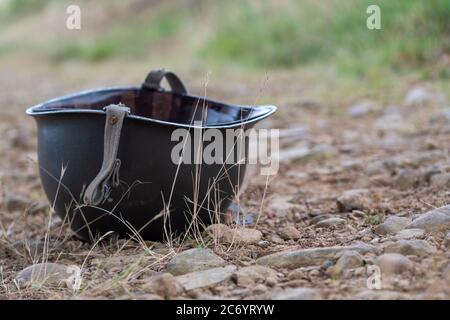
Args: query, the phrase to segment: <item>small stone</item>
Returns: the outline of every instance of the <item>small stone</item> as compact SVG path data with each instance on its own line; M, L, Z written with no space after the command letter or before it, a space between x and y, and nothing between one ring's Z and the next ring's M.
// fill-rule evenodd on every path
M270 242L265 240L262 240L258 242L258 246L260 246L262 248L266 248L270 246Z
M370 176L378 175L382 174L387 173L391 175L395 173L399 165L397 161L390 159L386 160L378 161L373 162L368 165L366 170L366 174Z
M258 284L254 286L251 292L252 294L257 295L262 294L266 292L267 292L268 288L263 284Z
M71 275L70 271L67 266L62 264L56 263L49 263L40 263L29 266L24 269L18 273L15 279L19 283L25 284L28 283L36 283L43 284L58 285L65 284Z
M331 215L327 214L323 214L316 216L311 219L310 221L310 225L312 225L316 224L321 221L329 218L332 217Z
M205 229L205 233L211 236L215 239L217 240L222 239L225 233L230 229L227 225L223 224L212 224Z
M302 207L295 203L292 203L293 197L290 195L281 195L277 194L276 197L270 197L267 201L267 209L273 212L278 216L281 216L286 215L301 208Z
M396 242L388 245L385 249L385 253L397 253L405 255L415 255L421 257L426 256L435 252L436 252L436 248L429 244L424 240L399 240Z
M266 236L267 241L277 244L283 244L284 242L284 240L276 234L270 234Z
M208 227L205 231L209 234L213 235L218 240L223 241L227 243L240 244L256 244L260 241L262 237L262 233L258 230L251 228L240 227L230 228L224 225L213 225Z
M391 138L379 141L378 144L383 145L383 143L388 146L399 143L401 140L396 135L392 133L409 133L413 131L415 127L412 121L408 121L403 114L398 111L386 110L383 115L376 120L374 124L374 128L381 132L387 133L391 133Z
M450 232L448 232L444 240L444 246L448 248L450 248Z
M30 138L27 133L23 130L14 128L15 129L8 130L6 134L6 138L10 140L10 144L12 147L20 149L25 150L29 149L31 146L30 142Z
M319 157L323 158L324 157L329 157L336 154L337 150L333 146L326 144L318 144L311 148L306 146L302 144L289 148L280 150L279 155L279 161L282 163L289 163L302 160L306 160Z
M358 171L363 169L364 167L363 163L361 160L353 159L347 159L349 160L345 160L341 161L341 165L344 170L353 170Z
M359 118L364 116L374 111L376 106L374 102L365 100L358 103L354 105L348 110L348 114L352 117L355 118Z
M288 280L292 280L305 279L307 278L307 273L305 272L305 268L301 267L302 268L293 269L295 270L290 271L287 275ZM327 261L329 261L328 259Z
M146 293L155 294L162 297L166 299L170 299L178 296L182 294L184 290L183 287L176 279L172 274L168 273L159 274L151 277L148 281L142 288Z
M425 235L425 231L422 229L405 229L400 231L396 234L395 238L400 239L409 239L420 238L424 236Z
M245 267L240 269L233 274L231 278L236 284L240 286L245 287L253 286L256 282L265 280L270 277L277 277L277 272L274 270L264 266L256 265Z
M421 180L427 183L431 183L431 178L432 180L433 176L441 174L441 170L437 167L436 166L432 166L425 169L421 172Z
M368 200L365 196L368 190L364 189L352 189L354 190L349 190L343 193L337 200L337 207L340 212L350 212L353 210L360 210L364 211L367 206Z
M404 217L394 216L390 216L381 224L380 224L374 228L374 232L379 235L384 235L395 234L406 227L411 221L411 219Z
M450 282L450 263L448 264L447 265L443 270L442 273L443 280L444 279L448 282Z
M296 228L293 226L289 225L281 229L279 232L280 237L285 240L292 240L296 241L296 240L300 239L301 235L300 231Z
M321 268L321 269L325 271L334 265L333 261L329 260L326 260L322 263Z
M450 173L439 173L431 176L429 180L432 187L439 188L443 188L450 187Z
M401 190L405 190L413 188L417 186L419 180L419 176L418 175L414 170L408 169L402 169L394 179L393 183L394 187Z
M193 272L181 275L176 277L177 281L182 284L185 290L191 290L199 288L208 287L222 282L230 278L236 269L236 267L232 265L228 265L228 266Z
M336 263L332 268L331 273L336 276L341 274L344 270L358 268L356 267L361 267L364 263L362 256L357 252L352 250L343 251Z
M308 275L311 277L317 277L322 273L317 269L313 269L309 271Z
M408 106L423 106L436 100L436 98L434 94L427 89L422 87L414 87L409 90L406 94L405 99L405 104Z
M255 244L259 242L262 238L262 234L259 230L247 228L232 228L231 230L224 235L224 238L225 242L229 243L242 244Z
M221 258L215 254L212 250L208 249L198 248L193 248L180 253L173 258L167 265L167 272L168 272L174 275L180 275L196 271L206 270L207 269L214 268L226 265L226 262Z
M321 296L320 292L316 289L310 288L288 288L272 296L272 300L320 300Z
M413 262L408 258L403 255L396 253L386 253L377 257L374 261L375 265L379 266L383 274L389 275L406 272L407 271L411 271L413 268Z
M278 282L277 277L269 277L265 280L265 284L269 286L270 287L274 287Z
M326 228L337 227L345 225L346 221L345 219L339 218L329 218L324 220L323 220L314 225L316 226L314 227L322 228Z
M11 194L5 196L5 202L6 210L10 212L19 211L24 211L31 203L30 199L23 195L19 194Z
M423 229L427 232L433 233L434 232L444 232L450 230L450 205L435 209L421 215L415 219L409 224L405 227L408 229L416 228Z
M295 269L301 267L314 266L321 265L325 261L334 259L337 254L343 251L349 250L353 250L363 254L370 252L378 252L377 248L371 245L362 243L349 246L339 247L333 247L313 248L279 252L261 257L256 260L256 264L267 266L274 268L278 268Z
M41 213L46 213L50 210L50 206L47 202L41 201L43 202L36 202L32 204L31 205L28 209L28 213L31 215L33 215Z

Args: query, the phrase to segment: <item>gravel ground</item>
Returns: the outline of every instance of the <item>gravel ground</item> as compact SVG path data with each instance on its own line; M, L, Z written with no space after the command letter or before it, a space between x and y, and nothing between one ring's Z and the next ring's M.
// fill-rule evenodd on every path
M111 64L97 67L95 74L90 66L69 65L56 70L45 65L28 65L18 56L3 62L1 75L0 160L1 183L0 214L0 297L8 299L40 299L53 298L76 299L210 299L221 298L244 299L450 299L450 206L446 207L450 192L449 142L450 138L450 111L447 100L435 83L407 84L373 94L370 99L336 94L333 101L302 98L304 88L293 80L286 86L286 79L296 79L298 72L276 74L264 89L264 99L280 107L278 115L264 123L265 127L280 128L280 172L268 180L249 169L248 184L240 199L246 215L255 222L247 226L215 225L205 230L201 241L188 238L182 243L135 242L110 238L94 245L78 241L57 216L53 215L40 184L36 161L36 130L33 121L24 115L25 107L76 90L118 83ZM257 97L260 81L252 80L246 86L209 84L208 96L227 101ZM65 279L67 266L81 266L81 288L77 291ZM143 73L139 66L133 66L119 81L132 83ZM285 91L300 93L286 100ZM323 93L334 88L323 86ZM201 85L193 89L201 92Z

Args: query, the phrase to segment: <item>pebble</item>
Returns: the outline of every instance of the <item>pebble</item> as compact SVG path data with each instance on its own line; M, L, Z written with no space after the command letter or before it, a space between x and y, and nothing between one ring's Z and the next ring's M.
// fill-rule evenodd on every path
M283 244L284 242L284 240L276 234L270 234L266 236L267 241L277 244Z
M293 269L295 270L290 271L287 275L288 280L306 279L307 277L307 273L305 272L305 268L301 267L302 268ZM329 261L328 259L327 261Z
M352 250L346 250L341 254L335 265L327 270L327 273L332 275L335 276L340 275L344 270L358 268L356 267L361 267L364 263L362 256L356 251Z
M43 284L58 285L65 284L71 274L67 272L68 270L68 266L62 264L56 263L52 263L49 262L45 263L40 263L29 266L24 269L18 273L15 279L19 283L25 284L28 283L36 283Z
M312 147L308 147L302 144L286 149L280 150L279 155L279 161L282 163L289 163L301 160L307 160L312 158L321 157L328 157L337 154L337 150L332 146L328 144L319 144Z
M278 195L277 193L276 197L271 197L273 198L268 199L267 204L268 202L267 206L268 210L273 211L276 215L281 216L286 215L294 211L301 209L301 208L298 204L292 203L293 197L290 195Z
M422 229L406 229L399 231L395 236L396 239L409 239L420 238L424 236L425 235L425 231Z
M256 260L256 264L267 266L274 268L278 268L295 269L301 267L322 265L324 261L334 259L337 254L346 250L353 250L363 254L370 252L377 252L377 248L371 245L362 243L349 246L339 247L331 247L313 248L279 252L261 257Z
M29 149L31 147L30 142L30 138L28 134L23 130L14 128L15 129L8 130L6 134L6 138L10 141L10 145L14 148L25 150Z
M417 228L425 230L427 232L433 233L434 232L444 232L450 230L450 205L442 207L430 211L421 215L413 220L413 221L405 227L408 229Z
M24 195L20 194L10 194L5 196L5 201L4 199L6 210L10 212L19 211L24 211L31 203L30 199Z
M368 165L366 170L366 174L370 176L378 175L380 174L387 173L391 175L395 173L398 166L398 162L396 160L388 159L389 160L375 161L373 162Z
M321 221L329 218L332 217L331 215L327 214L322 214L317 216L316 216L311 219L310 220L310 225L313 225Z
M208 287L222 282L230 278L236 269L236 267L232 265L228 265L228 266L209 269L207 270L193 272L181 275L176 277L176 280L183 286L185 290L191 290L199 288Z
M217 240L222 239L225 233L230 229L227 225L223 224L212 224L205 229L205 233L210 236Z
M325 219L315 224L315 227L322 228L329 228L343 226L346 224L346 220L341 218L332 218L334 217L326 219Z
M289 288L277 293L270 298L273 300L320 300L321 296L320 292L316 289L310 288L305 288L299 287L301 288Z
M450 173L439 173L431 176L429 180L430 181L430 185L436 188L443 188L450 187Z
M379 235L386 235L395 234L397 233L406 227L411 221L411 219L405 217L391 216L385 220L385 221L374 228L374 232Z
M444 246L448 248L450 248L450 232L448 232L444 240Z
M365 100L358 103L354 105L348 110L348 114L352 117L355 118L359 118L364 116L374 111L376 107L375 103L372 101Z
M277 272L270 268L264 266L256 265L241 268L234 273L231 278L238 286L245 287L253 286L257 282L262 281L270 277L277 278Z
M264 285L262 284L258 284L254 286L251 292L251 294L255 295L259 295L264 293L267 292L268 288Z
M289 225L279 230L279 232L278 232L281 238L285 240L292 240L296 241L296 240L300 239L301 235L300 231L298 229L291 225Z
M148 281L142 288L146 293L155 294L162 297L166 299L170 299L176 297L180 295L185 291L183 287L172 274L168 273L163 273L154 276L148 279Z
M206 228L205 232L213 236L217 239L225 242L231 244L257 244L262 238L262 233L258 230L251 228L239 227L235 227L231 228L225 225L220 225L216 224L210 226Z
M364 211L367 206L368 199L365 196L368 190L364 189L355 189L349 190L344 192L341 196L337 198L337 207L340 212L350 212L353 210L360 210Z
M417 186L419 180L419 176L414 170L410 169L402 169L394 179L393 186L396 188L401 190L405 190L413 188Z
M405 96L405 104L408 106L423 106L436 100L436 97L432 92L425 88L421 87L415 87L408 90L408 91Z
M380 267L382 273L388 275L396 274L405 272L413 270L413 262L407 257L401 254L395 253L386 253L379 256L375 259L374 264Z
M422 170L421 175L421 180L427 183L431 183L432 178L436 175L437 175L441 174L441 170L437 167L436 166L432 166Z
M450 282L450 263L448 264L447 265L443 270L442 273L443 280L444 279L448 282Z
M278 282L278 281L277 277L268 277L267 279L266 277L265 284L270 287L274 287Z
M435 252L436 252L436 248L428 243L424 240L398 240L398 241L388 245L384 248L386 253L397 253L405 255L413 255L421 257L426 256Z
M33 215L41 213L47 213L51 208L48 202L42 201L40 202L38 202L32 203L28 209L28 213L31 215Z
M196 271L200 271L212 268L220 267L226 265L225 261L214 253L211 249L198 248L194 248L182 252L176 255L167 265L167 272L168 272L174 275L181 275L192 272Z

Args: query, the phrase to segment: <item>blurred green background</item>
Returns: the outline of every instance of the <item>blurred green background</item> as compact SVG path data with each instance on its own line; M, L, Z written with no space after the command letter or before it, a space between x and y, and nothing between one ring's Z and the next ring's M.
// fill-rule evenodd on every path
M98 64L114 62L121 63L149 62L153 65L201 71L210 70L238 70L242 72L274 72L288 70L308 69L318 74L323 70L338 77L358 79L363 77L371 83L386 85L386 78L392 79L392 74L400 76L413 73L417 79L445 81L450 77L450 0L444 0L345 0L254 0L250 1L190 0L151 1L139 0L80 1L52 0L0 0L0 57L21 55L38 62L58 66L68 63ZM81 6L81 30L67 30L65 23L67 16L66 9L71 3ZM381 9L381 30L369 30L366 26L367 6L376 3Z

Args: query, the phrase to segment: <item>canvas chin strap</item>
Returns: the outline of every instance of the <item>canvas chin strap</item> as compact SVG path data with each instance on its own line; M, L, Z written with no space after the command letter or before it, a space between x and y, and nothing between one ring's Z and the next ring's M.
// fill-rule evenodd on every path
M119 172L121 164L121 160L117 158L117 154L119 145L121 132L124 119L130 112L129 108L122 104L112 104L104 108L106 112L106 117L104 135L104 143L103 160L101 168L97 175L88 186L85 191L83 199L86 205L98 205L104 203L108 198L111 192L112 188L119 186L120 181L119 176Z

